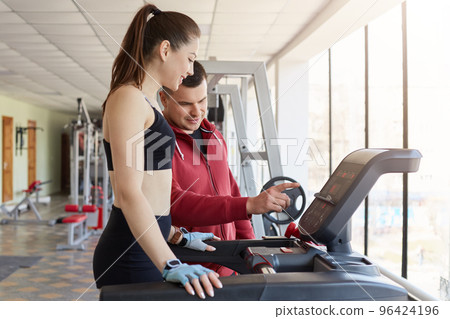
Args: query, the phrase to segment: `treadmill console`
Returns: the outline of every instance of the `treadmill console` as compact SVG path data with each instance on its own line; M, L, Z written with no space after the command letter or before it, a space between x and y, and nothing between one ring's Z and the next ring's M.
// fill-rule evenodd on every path
M319 193L315 193L315 198L300 219L299 224L300 234L305 238L309 238L321 244L327 245L329 250L333 250L333 242L344 229L353 214L382 174L398 172L405 173L418 171L421 155L419 151L408 149L361 149L351 153L343 159Z

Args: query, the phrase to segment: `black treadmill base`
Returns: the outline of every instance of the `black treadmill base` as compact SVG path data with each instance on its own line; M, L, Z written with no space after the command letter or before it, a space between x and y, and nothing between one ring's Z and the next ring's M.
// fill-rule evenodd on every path
M297 301L301 300L308 301L380 301L384 300L397 301L408 301L407 292L402 288L390 284L379 278L357 274L350 274L343 272L319 272L317 273L294 273L260 274L243 275L221 278L224 288L215 290L215 298L207 297L206 300L223 301ZM158 283L147 283L106 286L101 289L100 300L111 301L192 301L201 300L196 296L189 296L185 290L176 284L164 282Z

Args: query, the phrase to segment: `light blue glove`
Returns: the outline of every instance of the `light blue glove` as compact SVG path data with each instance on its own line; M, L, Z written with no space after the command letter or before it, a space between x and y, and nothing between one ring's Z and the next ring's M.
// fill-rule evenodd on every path
M180 246L181 246L195 250L201 251L205 251L207 246L208 245L202 241L207 240L209 240L214 238L214 234L212 233L190 232L189 232L183 227L179 228L183 233L183 238L184 238L180 244ZM186 243L184 245L182 244L184 240L185 239L186 239Z
M184 286L189 282L196 278L199 278L202 274L207 274L213 271L200 265L189 265L184 263L180 265L171 269L164 269L162 275L165 280L169 282L181 283Z

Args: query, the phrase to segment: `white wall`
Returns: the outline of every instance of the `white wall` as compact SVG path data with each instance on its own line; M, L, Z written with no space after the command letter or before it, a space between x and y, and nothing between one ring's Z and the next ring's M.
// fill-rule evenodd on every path
M43 181L52 180L52 182L43 186L42 195L52 194L60 191L61 165L61 135L64 125L70 122L75 117L68 114L56 112L46 109L41 108L4 96L0 96L0 116L7 116L13 118L13 144L15 150L15 128L18 126L27 126L29 120L35 120L37 127L41 127L45 130L36 130L36 179ZM13 161L13 187L14 201L20 200L23 196L22 190L28 188L28 156L27 151L25 148L20 155L20 151L14 152ZM2 141L0 138L0 158L2 150ZM27 135L24 135L25 147L27 144ZM3 187L0 183L0 193ZM2 173L0 169L0 180Z

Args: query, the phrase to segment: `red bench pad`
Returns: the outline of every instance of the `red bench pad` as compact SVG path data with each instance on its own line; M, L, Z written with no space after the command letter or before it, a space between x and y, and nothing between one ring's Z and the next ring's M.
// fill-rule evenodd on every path
M68 212L72 213L73 212L78 212L79 210L79 206L75 204L67 204L69 205L65 205L65 211Z
M81 222L87 219L87 216L85 215L70 215L72 216L65 217L62 221L62 223L76 223Z
M97 211L97 207L94 205L83 205L82 208L82 212L87 213L93 213Z
M23 192L28 193L33 193L34 191L38 191L42 189L38 189L38 187L41 183L41 181L39 180L37 180L33 182L29 185L28 189L24 190L23 191Z

